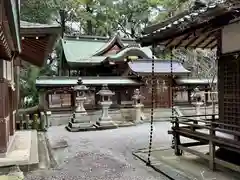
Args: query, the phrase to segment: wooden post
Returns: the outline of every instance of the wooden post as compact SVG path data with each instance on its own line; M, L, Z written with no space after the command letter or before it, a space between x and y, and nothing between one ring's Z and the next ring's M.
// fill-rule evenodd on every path
M215 125L212 123L211 124L210 134L209 147L209 157L210 155L209 165L210 169L214 171L215 169L215 145L212 140L215 135L215 129L214 131ZM212 115L212 122L214 122L215 120L215 115Z
M30 119L29 114L26 114L25 116L26 128L28 131L29 127Z
M23 124L23 114L19 114L20 124L20 128L19 126L20 130L23 130L24 129Z
M191 91L189 86L187 87L188 99L188 103L191 104Z
M31 129L35 129L38 130L38 114L34 114L33 119L33 126L32 124L33 128Z
M180 145L180 137L177 131L175 130L179 130L179 120L177 116L175 119L175 126L173 131L174 133L174 140L175 150L175 154L176 156L180 156L181 154L181 152L178 146Z
M40 115L40 129L41 131L45 131L46 117L44 112L41 112Z

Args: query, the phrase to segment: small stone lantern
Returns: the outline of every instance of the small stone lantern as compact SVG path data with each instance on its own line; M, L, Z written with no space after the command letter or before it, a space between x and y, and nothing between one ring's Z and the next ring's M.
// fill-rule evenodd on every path
M140 90L139 89L135 89L132 97L133 101L133 106L135 110L134 112L135 116L134 115L134 120L136 123L140 123L143 121L140 119L144 119L142 109L143 105L144 106L141 102L142 98L143 100L144 98L145 97L140 94Z
M102 112L101 116L97 122L96 124L99 126L116 126L113 122L111 117L110 117L108 112L109 108L112 103L111 97L116 94L110 90L109 89L107 85L103 85L101 89L101 90L96 94L100 96L100 100L99 104L100 104L102 108Z
M72 88L76 95L76 106L71 119L69 122L67 127L66 128L70 131L79 131L84 128L92 127L94 125L92 124L91 123L89 117L85 115L87 115L87 113L84 107L84 103L86 99L86 92L88 89L83 83L81 78L78 78L77 85Z
M198 87L197 86L194 90L193 94L191 96L192 100L192 104L195 106L196 110L196 115L197 115L196 119L202 119L198 116L201 115L201 107L204 103L204 97Z
M86 111L84 107L84 103L86 99L86 92L88 89L85 85L84 86L81 78L78 78L77 85L74 87L73 88L74 92L76 92L76 104L75 115L80 114L78 113L85 114L86 114Z

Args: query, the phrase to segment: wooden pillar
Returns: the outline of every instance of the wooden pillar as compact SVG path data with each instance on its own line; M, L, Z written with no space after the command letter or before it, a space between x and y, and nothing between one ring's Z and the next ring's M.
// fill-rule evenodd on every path
M19 87L20 83L19 85L20 81L20 73L21 59L19 58L15 58L13 64L14 62L14 76L15 88L14 103L15 111L16 109L14 120L15 118L15 122L17 120L18 116L18 111L21 106L20 91L20 85Z
M10 132L9 129L9 114L8 101L9 103L8 94L8 85L5 74L6 70L6 66L5 61L1 59L0 62L0 153L4 153L8 151L7 150L9 139Z
M46 98L46 92L42 89L40 89L39 92L39 105L40 109L44 111L45 110L47 109Z
M208 90L209 92L208 87L209 86L205 85L205 103L209 102L208 101L209 96L208 98Z
M188 103L191 104L191 90L189 86L187 86L188 99Z
M15 132L15 117L14 117L15 115L14 111L14 107L13 103L15 103L13 99L14 97L14 92L12 88L13 87L9 87L8 89L9 93L9 107L10 115L9 113L10 117L10 135L13 135Z
M73 112L74 111L76 106L76 92L73 91L71 95L72 107Z
M7 104L8 102L7 96L8 86L6 81L4 78L0 78L0 153L5 153L7 150L8 142L10 133L9 130L9 120Z
M215 169L215 145L213 141L212 140L215 136L215 124L213 124L214 123L215 119L215 115L212 115L212 120L213 123L212 122L211 125L210 133L209 148L209 157L210 155L209 164L209 168L214 171Z

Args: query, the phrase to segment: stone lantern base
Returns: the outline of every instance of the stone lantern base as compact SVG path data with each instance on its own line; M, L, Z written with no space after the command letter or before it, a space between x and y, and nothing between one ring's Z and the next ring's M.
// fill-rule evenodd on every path
M112 103L113 102L107 101L103 101L105 102L100 102L100 104L102 107L102 114L98 121L96 123L96 127L101 129L101 128L105 129L112 128L117 128L118 126L113 122L111 117L109 116L108 111L109 108Z
M104 121L100 120L102 121L97 121L95 126L97 127L95 128L102 129L111 129L118 128L118 125L116 124L111 120Z
M86 131L95 129L95 127L92 122L91 124L90 118L91 117L87 116L86 112L81 113L77 112L75 112L73 116L70 120L67 126L66 127L67 130L73 132Z

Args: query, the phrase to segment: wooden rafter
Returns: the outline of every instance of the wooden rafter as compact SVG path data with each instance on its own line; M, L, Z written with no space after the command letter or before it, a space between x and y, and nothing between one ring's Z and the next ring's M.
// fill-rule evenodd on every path
M204 39L196 44L193 48L196 48L201 46L206 40L210 38L213 34L212 32L209 32L205 38L204 36Z
M32 38L34 37L25 36L23 40L22 38L23 50L21 54L22 59L23 59L38 66L42 66L43 65L48 54L52 49L53 43L55 42L56 36L51 36L45 35L45 37L42 36L37 39L35 38L37 37Z
M211 50L217 47L218 44L217 41L212 43L213 44L210 48Z
M170 39L165 45L165 48L169 47L171 44L175 39L174 38Z
M6 60L10 60L11 58L11 51L8 45L8 43L6 39L4 31L3 26L0 26L0 40L1 38L0 46L1 50L2 48L1 52L4 53L1 55L3 55L2 59L3 58Z
M39 42L36 40L37 41L31 40L27 40L23 41L23 44L27 44L29 46L34 48L38 48L39 52L41 49L43 52L46 47L46 44L44 43Z
M214 38L208 42L208 43L201 48L205 49L215 41L217 40Z
M190 33L186 35L175 45L175 48L179 48L177 47L181 46L182 43L189 38L192 34L193 33Z

